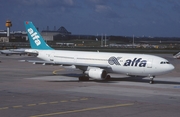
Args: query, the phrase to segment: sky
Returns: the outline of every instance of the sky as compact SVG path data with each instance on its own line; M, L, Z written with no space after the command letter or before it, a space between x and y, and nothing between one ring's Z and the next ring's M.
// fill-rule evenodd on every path
M67 30L73 34L92 35L100 35L104 34L108 35L127 36L133 36L131 35L139 36L162 37L180 37L180 0L0 0L0 30L6 30L5 23L8 19L12 21L11 31L25 31L24 25L24 21L32 21L36 27L38 27L41 31L49 26L49 30L54 30L55 25L57 30L59 27L64 26Z

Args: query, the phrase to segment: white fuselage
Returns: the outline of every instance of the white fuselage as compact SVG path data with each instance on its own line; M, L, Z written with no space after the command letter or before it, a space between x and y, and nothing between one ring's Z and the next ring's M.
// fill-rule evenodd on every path
M50 61L55 63L62 64L79 66L96 67L105 69L108 72L123 74L131 75L144 76L154 76L166 73L173 70L174 66L171 64L165 59L157 56L142 54L135 54L115 53L97 52L93 52L73 51L53 50L36 50L38 51L38 55L37 57L42 59L46 61Z

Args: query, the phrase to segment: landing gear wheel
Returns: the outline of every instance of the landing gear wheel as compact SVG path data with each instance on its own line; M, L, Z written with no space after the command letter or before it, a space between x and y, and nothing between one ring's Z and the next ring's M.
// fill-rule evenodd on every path
M83 79L83 77L81 75L79 78L79 81L82 81Z
M151 79L149 83L152 84L155 82L152 80Z
M106 80L110 80L111 78L110 74L109 76L108 74L105 79Z
M79 79L79 81L89 81L89 77L84 76L80 76Z
M155 76L151 76L150 78L150 82L148 83L153 84L154 82L154 80Z

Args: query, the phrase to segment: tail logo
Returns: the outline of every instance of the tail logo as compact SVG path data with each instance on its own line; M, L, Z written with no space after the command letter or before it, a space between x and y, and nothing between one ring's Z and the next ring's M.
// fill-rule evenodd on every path
M40 36L36 33L38 32L33 32L35 31L31 28L30 28L27 30L30 35L34 41L37 47L38 46L41 44L41 41L39 40Z

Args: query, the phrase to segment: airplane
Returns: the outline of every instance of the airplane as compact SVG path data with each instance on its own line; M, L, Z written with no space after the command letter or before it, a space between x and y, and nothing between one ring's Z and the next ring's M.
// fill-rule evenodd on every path
M169 61L163 58L157 56L145 54L141 54L121 53L97 52L74 51L60 50L55 50L48 45L44 40L37 30L34 25L31 21L25 21L24 24L27 31L28 36L31 47L31 49L24 50L27 52L32 53L36 53L38 58L42 59L44 61L30 61L28 62L33 62L34 64L38 63L42 63L43 65L48 64L58 65L67 66L65 65L73 66L83 71L83 75L79 77L79 81L85 81L89 80L89 78L96 80L107 80L111 78L112 77L108 74L110 73L125 74L131 76L143 76L151 78L149 84L153 84L155 76L164 74L169 72L173 70L174 66L173 65L169 63Z
M10 49L4 50L0 50L1 54L5 54L7 56L14 54L22 56L20 55L24 55L28 53L25 52L25 49L21 48L19 49Z
M178 52L177 52L173 54L173 58L180 59L180 51Z

